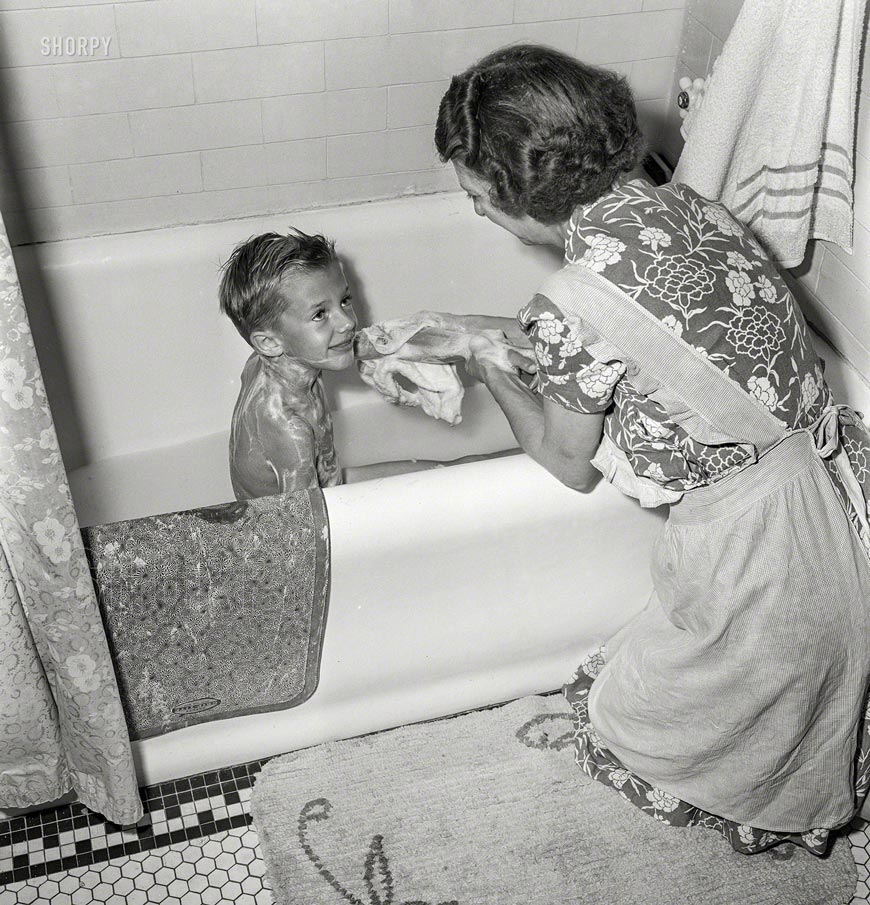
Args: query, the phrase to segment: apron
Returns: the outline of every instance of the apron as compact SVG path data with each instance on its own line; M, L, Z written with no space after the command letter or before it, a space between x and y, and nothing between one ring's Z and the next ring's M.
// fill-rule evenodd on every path
M588 710L596 741L637 777L708 813L736 823L784 834L841 826L852 817L866 789L866 776L855 777L855 762L870 676L870 561L866 501L843 438L845 431L866 431L859 415L846 406L829 406L810 429L792 430L708 359L664 327L656 317L607 280L582 265L568 265L539 289L565 314L581 318L661 386L683 412L691 412L693 428L721 441L753 444L756 460L717 482L679 495L633 474L623 454L605 447L596 464L623 490L648 505L671 503L669 518L655 546L652 566L654 591L646 608L607 643L607 660L588 692Z

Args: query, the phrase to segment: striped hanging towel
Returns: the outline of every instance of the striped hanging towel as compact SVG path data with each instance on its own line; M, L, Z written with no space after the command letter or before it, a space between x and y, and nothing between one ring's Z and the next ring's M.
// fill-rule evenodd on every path
M797 266L803 259L807 242L813 238L832 241L852 252L852 228L854 124L860 42L867 0L746 0L708 83L702 105L686 121L687 142L673 177L709 199L721 201L752 230L774 260L783 267Z

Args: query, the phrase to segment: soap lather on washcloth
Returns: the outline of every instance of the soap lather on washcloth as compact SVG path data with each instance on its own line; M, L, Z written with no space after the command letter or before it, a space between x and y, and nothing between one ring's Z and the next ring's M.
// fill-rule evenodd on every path
M427 415L456 426L462 419L461 408L464 392L455 364L468 358L470 353L469 344L474 335L490 335L503 350L506 364L509 347L503 330L486 328L473 319L447 314L424 311L411 316L384 321L360 330L355 337L355 353L361 378L391 403L422 408Z

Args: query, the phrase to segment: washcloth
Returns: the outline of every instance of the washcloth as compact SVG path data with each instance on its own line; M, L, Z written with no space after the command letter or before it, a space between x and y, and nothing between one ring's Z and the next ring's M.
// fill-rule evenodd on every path
M783 267L795 267L803 260L807 240L815 238L832 241L851 252L852 230L854 124L860 40L867 0L746 0L709 79L702 105L685 120L686 144L672 179L689 185L706 198L723 202L739 220L749 225L773 259Z
M444 335L448 341L442 342L444 358L456 351L457 337L449 334L443 319L433 313L425 312L419 315L387 321L365 328L358 333L355 341L356 353L361 357L372 354L384 356L370 360L358 360L358 366L361 378L391 403L410 406L419 406L429 416L456 426L461 420L461 407L464 389L454 364L420 361L402 357L401 351L416 336L427 328L431 341L432 336ZM397 381L398 376L412 387L408 388Z
M378 360L358 362L361 378L392 403L410 406L419 406L429 416L455 425L461 422L461 405L464 394L464 388L458 376L455 366L413 362L392 357ZM399 376L414 387L405 388L396 380Z

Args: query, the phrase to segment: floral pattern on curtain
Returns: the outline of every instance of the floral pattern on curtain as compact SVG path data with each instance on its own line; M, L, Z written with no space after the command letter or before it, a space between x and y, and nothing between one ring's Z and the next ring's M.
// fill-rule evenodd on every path
M129 738L106 638L86 558L5 227L0 219L0 807L26 807L56 799L73 789L84 804L118 824L135 823L142 814Z

